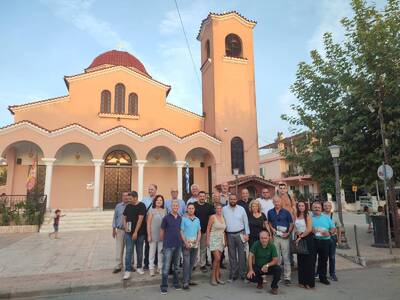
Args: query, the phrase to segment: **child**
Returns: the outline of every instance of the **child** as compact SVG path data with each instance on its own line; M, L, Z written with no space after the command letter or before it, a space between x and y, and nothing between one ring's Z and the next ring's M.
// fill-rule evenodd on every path
M368 228L367 233L371 233L372 231L372 227L371 212L369 207L368 206L364 206L363 211L365 215L365 219L367 224L368 224Z
M59 224L60 218L65 216L66 215L61 215L61 210L57 209L55 212L54 220L53 224L54 232L48 234L50 239L53 234L55 235L55 239L59 239L58 234Z

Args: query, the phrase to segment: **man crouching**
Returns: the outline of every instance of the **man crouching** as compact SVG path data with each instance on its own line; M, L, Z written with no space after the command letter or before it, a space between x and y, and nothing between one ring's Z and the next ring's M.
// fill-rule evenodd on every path
M278 294L278 283L280 279L281 275L281 269L278 263L278 257L276 248L272 241L268 232L263 230L259 235L259 241L256 241L251 247L248 259L248 271L247 276L249 280L253 282L257 282L257 288L262 290L263 286L263 275L272 275L273 277L270 293L274 295Z

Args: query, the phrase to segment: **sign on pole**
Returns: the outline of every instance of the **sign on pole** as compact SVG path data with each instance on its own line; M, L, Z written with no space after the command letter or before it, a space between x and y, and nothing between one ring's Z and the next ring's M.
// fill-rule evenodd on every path
M393 176L393 170L391 166L389 165L385 165L386 173L386 177L385 179L385 174L384 165L382 165L378 168L377 173L378 177L382 180L390 180Z
M357 192L357 187L358 189L357 185L352 185L352 190L353 192Z

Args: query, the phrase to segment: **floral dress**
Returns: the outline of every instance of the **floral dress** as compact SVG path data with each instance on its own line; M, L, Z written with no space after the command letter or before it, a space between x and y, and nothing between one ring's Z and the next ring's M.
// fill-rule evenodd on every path
M222 223L215 215L214 220L214 221L211 227L210 234L210 251L220 250L222 253L225 247L225 232L226 226L224 218L221 215L222 221Z

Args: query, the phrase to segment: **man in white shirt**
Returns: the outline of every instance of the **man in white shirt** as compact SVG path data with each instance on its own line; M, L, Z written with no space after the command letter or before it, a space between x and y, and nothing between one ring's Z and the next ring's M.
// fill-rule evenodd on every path
M199 186L196 184L192 184L191 189L191 198L188 199L186 203L186 205L188 204L197 202L199 193L200 189L199 191Z
M223 206L227 205L229 201L229 194L230 196L229 190L229 186L228 182L225 182L221 184L221 194L220 201Z
M274 208L273 200L272 199L269 191L267 188L263 188L262 191L262 197L257 199L259 202L261 206L261 212L262 212L266 215L264 216L268 216L268 212L269 210Z

